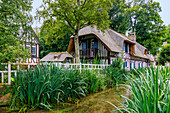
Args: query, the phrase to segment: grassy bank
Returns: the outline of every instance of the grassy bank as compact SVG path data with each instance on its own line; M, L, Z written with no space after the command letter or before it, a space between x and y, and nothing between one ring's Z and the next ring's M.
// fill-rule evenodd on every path
M42 66L38 65L38 66L33 69L34 70L30 69L25 71L22 70L18 73L14 83L12 85L13 88L10 103L10 105L12 109L16 108L20 108L21 111L27 110L27 109L46 108L50 110L53 107L57 105L62 102L67 103L77 103L81 97L87 96L87 95L101 91L114 86L116 84L121 82L119 81L125 81L125 77L122 79L120 79L126 71L122 69L123 70L124 71L120 71L121 69L117 68L116 69L114 65L112 65L106 69L101 72L97 70L82 70L81 73L79 71L75 70L71 70L64 68L59 69L59 68L54 65L44 65Z

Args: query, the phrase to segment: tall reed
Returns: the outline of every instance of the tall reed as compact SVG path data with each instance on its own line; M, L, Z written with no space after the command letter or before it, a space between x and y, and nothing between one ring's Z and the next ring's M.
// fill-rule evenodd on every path
M170 113L170 80L169 78L170 74L170 70L168 67L164 69L156 68L155 70L152 66L151 68L147 68L143 70L145 71L136 71L136 76L135 74L131 74L131 75L127 77L128 81L129 81L129 85L124 85L130 88L131 92L131 98L128 98L124 96L120 96L126 99L128 101L125 103L121 103L121 107L117 108L120 112L124 112L125 111L129 113Z
M80 75L78 71L69 70L65 69L60 69L53 65L45 65L41 66L39 65L32 70L31 69L26 71L20 71L15 79L14 85L13 86L12 97L10 103L11 107L20 106L25 106L30 108L39 107L45 107L49 108L49 106L57 103L58 102L64 102L68 100L68 99L84 96L86 91L86 86L85 79Z
M82 73L85 79L86 77L86 80L85 80L88 86L87 89L88 93L93 93L101 91L105 89L106 88L106 84L105 79L103 74L102 76L101 72L100 74L98 70L83 70Z
M125 81L126 81L125 76L126 75L129 73L123 68L122 69L123 62L121 58L117 59L119 60L115 59L115 61L113 61L113 62L110 66L106 68L104 72L105 76L105 80L106 80L107 87L112 87L121 83Z

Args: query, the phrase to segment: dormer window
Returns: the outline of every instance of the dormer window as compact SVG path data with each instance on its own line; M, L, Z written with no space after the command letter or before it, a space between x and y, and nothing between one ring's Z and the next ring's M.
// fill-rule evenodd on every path
M149 50L145 49L144 55L147 55L147 51Z
M54 59L57 60L58 58L58 56L54 56Z
M125 41L123 45L123 51L126 53L130 53L132 55L136 54L135 53L135 43L132 43Z
M127 53L129 53L129 44L128 43L124 43L123 47L123 51Z

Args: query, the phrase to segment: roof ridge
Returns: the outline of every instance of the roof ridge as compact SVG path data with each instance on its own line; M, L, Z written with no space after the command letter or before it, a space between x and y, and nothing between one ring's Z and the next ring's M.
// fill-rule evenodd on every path
M69 53L67 51L65 52L49 52L52 53Z
M112 28L108 28L111 30L118 33L123 36L124 36L129 39L131 40L130 37L127 36L114 30ZM142 46L147 49L147 48L142 45L138 42L136 40L136 44L137 43L141 46Z

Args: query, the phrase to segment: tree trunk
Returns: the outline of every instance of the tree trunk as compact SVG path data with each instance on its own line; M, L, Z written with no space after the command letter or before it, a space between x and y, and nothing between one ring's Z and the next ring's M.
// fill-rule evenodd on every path
M80 63L80 56L79 47L79 43L78 34L76 34L74 38L75 49L75 53L76 63Z

